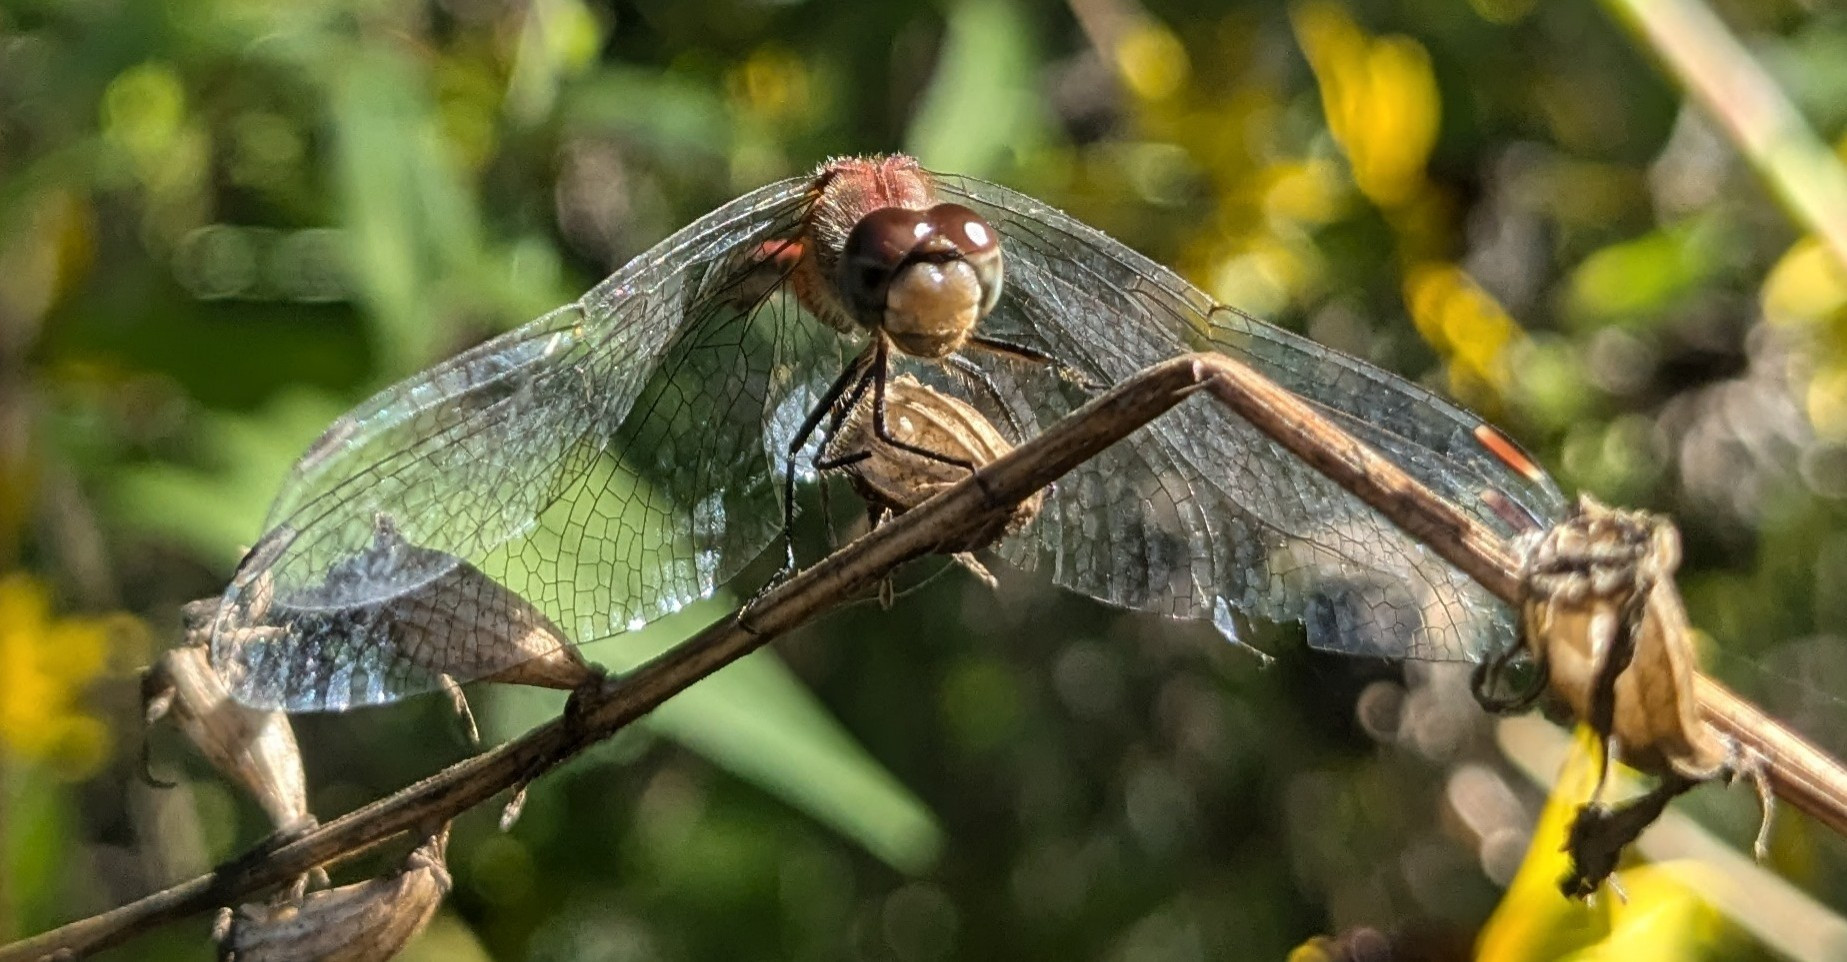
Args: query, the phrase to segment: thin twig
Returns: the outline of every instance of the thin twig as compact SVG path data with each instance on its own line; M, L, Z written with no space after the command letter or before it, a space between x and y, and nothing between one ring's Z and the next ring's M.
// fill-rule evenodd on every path
M293 840L127 905L0 949L0 962L23 962L62 952L73 958L105 948L155 926L249 896L406 832L434 825L515 786L523 785L645 714L694 682L870 586L898 565L959 539L1204 387L1274 440L1367 502L1510 604L1520 600L1515 562L1499 538L1331 424L1304 402L1235 361L1213 354L1179 357L1146 369L934 499L863 536L758 599L584 700L574 724L555 720L503 746L455 765ZM1724 731L1762 746L1779 794L1838 830L1847 830L1847 772L1818 750L1778 739L1795 738L1742 702L1708 705L1715 692L1730 696L1712 682L1700 689L1710 719Z

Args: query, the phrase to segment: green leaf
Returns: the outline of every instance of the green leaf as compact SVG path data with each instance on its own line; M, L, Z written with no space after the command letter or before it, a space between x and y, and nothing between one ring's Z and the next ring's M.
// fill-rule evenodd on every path
M710 164L726 157L737 134L733 118L721 96L707 86L671 73L616 67L601 70L593 77L572 85L567 94L564 112L566 129L587 133L616 134L643 145L664 156L679 155Z
M978 175L993 174L1011 154L1044 138L1046 124L1034 86L1039 69L1026 22L1019 6L1000 0L962 0L952 7L944 46L935 72L906 139L906 150L930 168Z
M60 920L60 901L70 896L72 818L77 808L68 788L34 765L0 761L0 808L7 816L0 819L0 889L8 893L16 931L0 930L0 943L41 930Z
M520 32L517 53L507 84L504 111L523 126L535 126L549 116L555 104L561 82L567 76L580 72L592 62L603 39L597 20L579 0L537 0L528 7Z
M374 319L388 373L411 371L435 359L443 347L440 285L452 278L466 276L482 266L478 210L444 148L434 106L414 73L397 58L374 52L352 57L334 95L340 197L350 238L349 259L357 286Z
M923 871L935 858L942 841L941 830L929 808L882 767L837 722L772 651L759 651L708 677L665 703L641 722L648 730L674 740L834 828L895 868L911 873ZM666 622L582 647L585 656L616 673L630 671L682 639L684 625L706 623L723 615L732 603L724 596L694 605ZM558 715L564 696L554 692L509 688L496 691L483 714L483 736L491 741L504 740Z
M278 484L300 453L341 413L342 402L317 391L298 389L286 392L257 415L209 414L202 417L196 435L211 468L157 462L120 467L106 495L122 526L169 539L229 569L261 531Z
M1588 329L1613 324L1645 326L1651 321L1664 318L1674 306L1705 283L1717 260L1717 225L1705 220L1693 219L1602 248L1584 259L1569 277L1567 312L1580 327Z

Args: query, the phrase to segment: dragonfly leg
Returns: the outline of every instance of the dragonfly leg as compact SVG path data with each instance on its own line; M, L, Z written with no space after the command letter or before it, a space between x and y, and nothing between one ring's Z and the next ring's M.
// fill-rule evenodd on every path
M1595 892L1602 883L1613 875L1621 854L1650 825L1657 821L1672 800L1700 783L1670 772L1653 790L1627 804L1613 807L1594 802L1583 806L1572 824L1565 847L1573 863L1571 871L1561 882L1561 890L1567 897L1584 898Z
M835 403L833 413L822 432L829 443L835 438L844 423L874 381L869 370L860 379L843 399ZM852 451L842 455L828 456L826 443L810 462L818 473L833 470L858 463L871 457L873 451L867 450Z
M1549 669L1547 647L1530 648L1522 643L1512 645L1477 664L1471 674L1472 693L1485 710L1498 714L1511 714L1529 709L1546 690ZM1510 677L1521 668L1531 668L1531 676L1525 683L1509 682Z
M784 561L782 567L765 586L764 591L786 579L795 569L793 520L795 512L794 484L796 459L825 419L833 415L837 402L851 389L855 398L863 391L867 375L867 365L884 357L875 343L850 362L807 416L788 446L784 465L782 538L784 550Z
M822 429L823 443L810 461L817 476L864 461L872 456L870 449L829 456L828 452L841 427L859 401L870 382L870 377L863 377L848 396L835 404L834 412ZM828 484L818 484L822 516L826 521L830 547L839 545L838 533L833 526L833 515L830 504ZM786 497L792 497L792 486L786 490ZM786 478L786 482L792 482L792 463L790 464L791 476Z
M835 457L827 458L816 458L812 463L818 472L823 472L835 470L853 465L869 459L872 455L871 451L862 450Z
M1091 380L1081 372L1051 355L1027 346L1003 340L978 335L970 338L966 344L999 355L1048 366L1063 380L1076 386L1087 393L1098 393L1109 386Z
M1005 419L1015 441L1024 438L1026 432L994 383L975 363L958 354L952 354L943 359L946 363L955 368L979 386L992 402L1001 415Z
M976 466L973 462L900 440L889 432L886 417L886 406L887 382L889 370L887 349L882 339L875 343L876 355L872 370L874 412L873 425L874 433L878 440L893 447L942 463L961 468L971 473L975 472Z

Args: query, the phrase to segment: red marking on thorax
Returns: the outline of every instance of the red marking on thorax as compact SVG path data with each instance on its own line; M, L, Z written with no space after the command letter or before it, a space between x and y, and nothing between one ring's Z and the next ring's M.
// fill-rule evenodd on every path
M789 240L772 240L761 242L757 249L759 262L770 266L779 271L784 272L794 269L804 255L806 245L799 238Z

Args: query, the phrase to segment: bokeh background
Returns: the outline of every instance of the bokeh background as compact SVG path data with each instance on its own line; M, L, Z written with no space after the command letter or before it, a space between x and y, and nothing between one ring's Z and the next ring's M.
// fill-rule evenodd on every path
M464 0L5 0L0 5L0 942L121 903L233 855L266 833L262 815L165 731L148 742L153 767L180 788L144 784L134 671L177 638L178 604L219 590L292 458L336 415L382 385L572 298L628 258L731 196L841 153L909 150L930 166L996 179L1076 213L1229 302L1443 389L1507 428L1572 490L1674 514L1688 542L1683 584L1717 670L1813 732L1847 736L1847 271L1840 150L1847 127L1847 15L1818 0L1636 3L1389 0L1257 2L720 0L699 3ZM1264 634L1270 667L1195 628L1116 613L1005 572L999 592L925 564L892 613L865 604L836 613L701 685L648 721L539 783L510 835L485 811L460 820L450 851L455 893L408 958L606 960L1068 958L1324 958L1366 944L1412 958L1546 958L1622 947L1664 958L1753 958L1771 951L1693 888L1638 872L1631 902L1572 908L1550 893L1550 838L1518 876L1546 791L1524 772L1550 774L1474 708L1456 671L1313 655L1290 625ZM300 721L316 814L340 814L470 752L441 698ZM1837 842L1786 813L1768 866L1830 907L1847 905ZM555 695L479 691L474 696L489 741L510 737L557 711ZM1705 789L1679 807L1735 847L1755 830L1749 792ZM590 652L614 668L635 663L723 610L726 598ZM145 935L111 958L206 958L206 919ZM1720 103L1690 103L1688 87L1716 81ZM386 852L335 874L352 879L390 863ZM1776 139L1739 138L1732 123L1772 125ZM1741 63L1768 78L1761 88L1729 79Z

